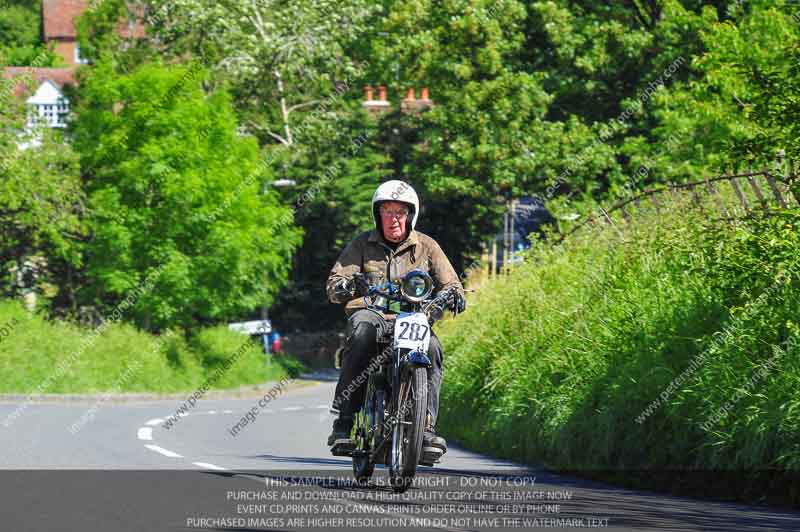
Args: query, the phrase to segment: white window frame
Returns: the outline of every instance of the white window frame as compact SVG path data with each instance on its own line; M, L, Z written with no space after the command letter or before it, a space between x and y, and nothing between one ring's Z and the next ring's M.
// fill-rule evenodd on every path
M57 103L39 104L29 104L28 127L30 128L36 125L41 124L49 128L66 128L66 117L69 112L69 103L65 98L61 98Z
M66 120L70 110L70 101L62 94L60 89L50 80L45 80L32 97L27 100L28 119L27 124L28 130L40 126L50 128L65 128L67 124Z
M80 47L78 42L75 42L74 59L75 64L88 64L88 60L81 57L80 54Z

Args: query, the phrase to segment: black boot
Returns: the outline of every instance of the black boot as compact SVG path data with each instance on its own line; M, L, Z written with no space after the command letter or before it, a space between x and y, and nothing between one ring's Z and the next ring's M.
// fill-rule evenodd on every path
M434 447L440 449L443 454L447 452L447 447L446 440L442 437L436 435L434 427L428 424L423 434L423 449L426 447Z
M333 446L336 440L344 439L349 440L353 422L352 417L340 415L339 418L335 419L333 423L333 430L327 441L328 446Z

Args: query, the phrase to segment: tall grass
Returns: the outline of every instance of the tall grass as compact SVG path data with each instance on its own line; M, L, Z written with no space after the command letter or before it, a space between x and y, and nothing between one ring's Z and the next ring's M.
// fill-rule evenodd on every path
M90 331L67 322L49 321L25 311L17 301L0 301L0 393L180 392L193 390L212 376L225 360L237 356L232 366L213 382L211 388L225 388L276 380L301 370L299 363L287 362L285 357L272 357L266 360L259 346L245 336L229 331L223 326L203 330L187 341L180 333L157 337L121 323L109 324L92 342Z
M512 274L483 285L463 316L441 324L439 333L445 345L445 371L439 427L446 433L473 448L562 470L604 471L681 469L722 470L800 469L800 330L797 323L800 306L800 211L788 211L770 218L734 224L709 222L709 215L678 202L667 213L640 213L635 224L585 230L557 246L541 245ZM703 427L725 404L728 414ZM774 370L757 374L776 353ZM680 383L664 393L686 369ZM639 417L656 401L649 416Z

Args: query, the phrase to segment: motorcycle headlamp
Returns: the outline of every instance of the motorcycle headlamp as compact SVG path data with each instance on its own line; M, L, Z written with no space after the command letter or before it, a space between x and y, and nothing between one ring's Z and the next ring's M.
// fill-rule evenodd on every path
M414 303L421 302L430 296L433 290L433 281L430 275L426 272L419 270L414 270L405 275L401 283L401 293L405 298Z

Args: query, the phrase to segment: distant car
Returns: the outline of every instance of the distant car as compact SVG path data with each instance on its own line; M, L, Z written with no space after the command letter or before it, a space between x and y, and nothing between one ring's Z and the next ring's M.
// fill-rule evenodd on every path
M249 335L254 338L257 337L266 355L281 353L281 337L278 331L273 330L270 320L253 320L253 321L230 323L228 326L229 330Z
M535 234L540 238L544 238L543 227L548 224L556 225L556 220L546 208L542 200L536 197L524 196L515 201L513 216L514 216L514 230L512 234L509 250L511 254L509 264L517 264L524 260L521 252L530 248L532 243L528 235ZM500 269L504 266L503 249L505 242L504 232L500 232L496 236L497 247L496 268Z

